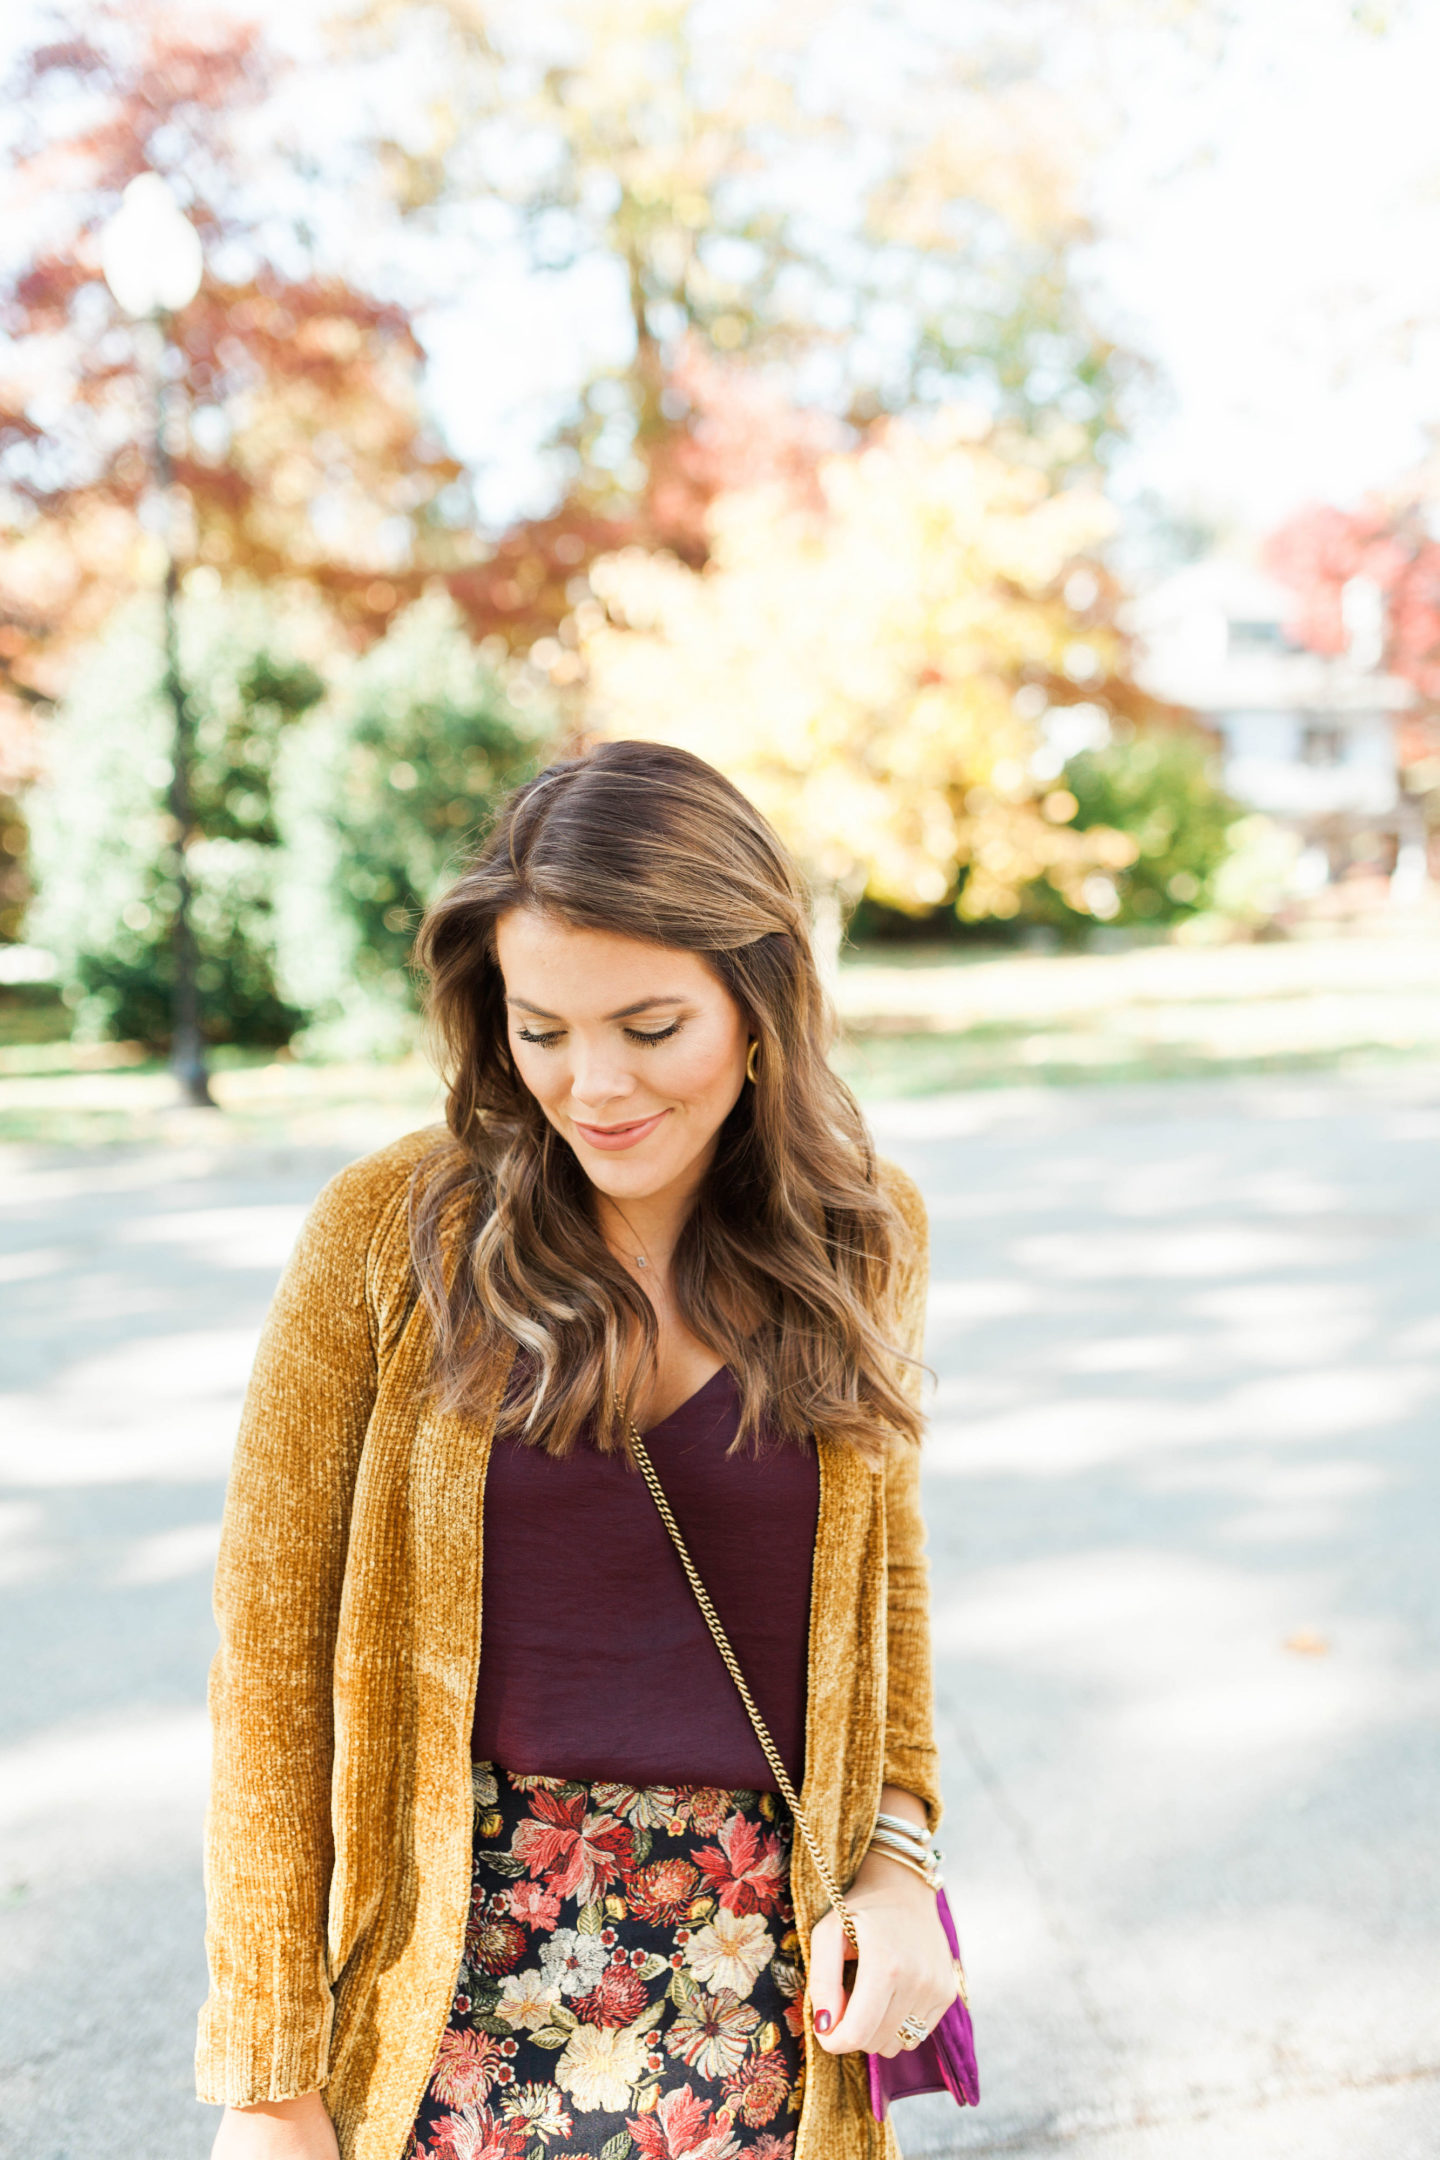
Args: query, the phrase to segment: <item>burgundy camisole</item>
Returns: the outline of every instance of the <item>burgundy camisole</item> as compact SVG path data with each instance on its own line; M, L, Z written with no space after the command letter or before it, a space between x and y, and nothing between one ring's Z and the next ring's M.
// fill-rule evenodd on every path
M625 1459L583 1444L562 1460L515 1439L496 1439L485 1482L481 1656L472 1753L516 1773L642 1784L692 1783L724 1788L774 1789L775 1782L642 1477ZM816 1449L763 1433L761 1452L726 1453L738 1429L738 1392L732 1374L724 1369L644 1437L673 1512L793 1783L803 1781L811 1573L819 1505Z

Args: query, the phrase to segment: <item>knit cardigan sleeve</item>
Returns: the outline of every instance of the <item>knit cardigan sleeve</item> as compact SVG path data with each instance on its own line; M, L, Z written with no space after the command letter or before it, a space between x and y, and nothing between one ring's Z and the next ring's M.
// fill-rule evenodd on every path
M227 1497L214 1596L220 1640L209 1683L215 1754L205 1847L211 1989L200 2020L197 2067L201 2098L236 2104L285 2098L316 2089L326 2082L332 2013L325 1933L331 1872L332 1671L353 1490L377 1387L377 1355L386 1318L374 1285L394 1273L386 1248L403 1229L407 1167L389 1150L337 1176L312 1209L270 1308L250 1381Z
M924 1803L931 1830L938 1825L942 1807L938 1750L935 1741L928 1565L920 1497L920 1448L909 1441L895 1445L884 1472L887 1537L887 1673L884 1781L912 1793ZM924 1375L918 1363L923 1354L928 1283L928 1223L923 1199L914 1181L889 1162L882 1169L882 1183L904 1222L909 1243L896 1280L896 1339L917 1363L906 1367L901 1384L918 1401Z

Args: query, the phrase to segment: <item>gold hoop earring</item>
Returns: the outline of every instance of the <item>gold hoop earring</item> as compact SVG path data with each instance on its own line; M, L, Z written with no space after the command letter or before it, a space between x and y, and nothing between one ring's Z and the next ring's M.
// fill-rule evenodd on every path
M758 1054L760 1046L758 1038L751 1038L746 1064L746 1077L751 1083L755 1083L757 1079Z

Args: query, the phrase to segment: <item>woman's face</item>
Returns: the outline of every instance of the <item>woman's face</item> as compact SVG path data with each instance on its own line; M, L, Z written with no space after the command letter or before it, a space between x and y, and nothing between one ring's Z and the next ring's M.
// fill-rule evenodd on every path
M517 1070L596 1188L620 1201L692 1194L713 1156L718 1131L746 1083L747 1028L738 1004L699 955L598 930L578 929L538 909L516 908L499 919L495 936L507 1000L509 1045Z

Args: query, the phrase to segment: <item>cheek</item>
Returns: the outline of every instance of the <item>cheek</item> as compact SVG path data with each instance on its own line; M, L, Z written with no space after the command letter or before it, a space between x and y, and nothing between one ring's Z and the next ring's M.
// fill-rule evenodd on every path
M566 1091L565 1060L554 1050L547 1052L517 1040L513 1035L508 1038L512 1059L522 1084L543 1104L554 1100Z
M684 1051L677 1046L676 1060L668 1076L668 1088L679 1100L693 1102L697 1107L714 1108L723 1117L733 1100L741 1074L739 1052L728 1036L723 1038L713 1037Z

